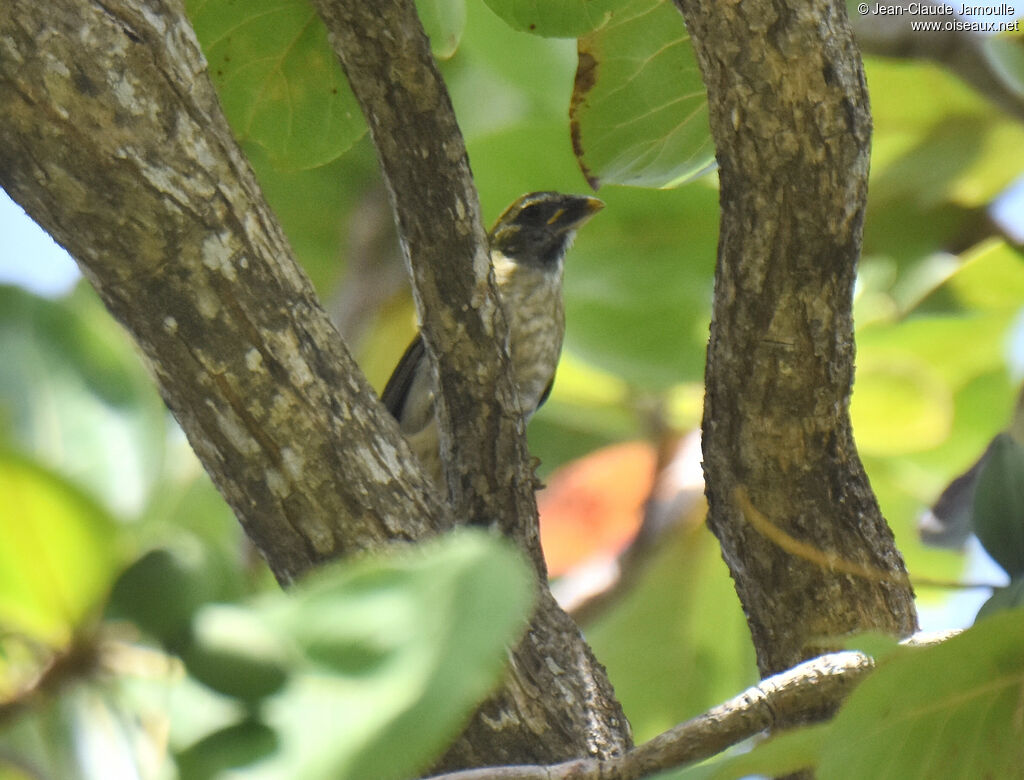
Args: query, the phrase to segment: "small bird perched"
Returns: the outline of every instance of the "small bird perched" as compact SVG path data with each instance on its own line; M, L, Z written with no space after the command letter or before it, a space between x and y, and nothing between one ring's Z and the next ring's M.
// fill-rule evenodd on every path
M578 228L604 206L597 198L537 191L520 197L501 215L488 235L490 253L500 300L509 328L511 363L523 411L527 419L543 404L550 392L563 341L565 327L562 297L563 260ZM396 367L381 396L385 405L398 422L411 447L438 484L442 482L442 466L434 404L435 388L422 338L417 334Z

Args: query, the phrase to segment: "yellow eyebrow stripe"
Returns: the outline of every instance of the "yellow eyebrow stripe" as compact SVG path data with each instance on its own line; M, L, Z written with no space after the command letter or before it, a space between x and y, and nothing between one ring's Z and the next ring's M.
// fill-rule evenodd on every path
M557 222L564 214L565 210L560 208L547 220L547 224L551 225Z

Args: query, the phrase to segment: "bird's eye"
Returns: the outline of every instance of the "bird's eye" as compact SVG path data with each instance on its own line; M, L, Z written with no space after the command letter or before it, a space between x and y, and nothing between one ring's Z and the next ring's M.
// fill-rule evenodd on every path
M545 210L541 204L535 203L525 207L519 212L518 221L525 223L541 223L546 221L545 214Z

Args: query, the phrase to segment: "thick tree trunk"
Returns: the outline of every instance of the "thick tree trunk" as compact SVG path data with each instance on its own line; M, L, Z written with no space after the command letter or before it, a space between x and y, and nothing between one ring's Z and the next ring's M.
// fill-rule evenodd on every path
M9 0L0 14L0 185L73 256L112 312L131 333L150 362L161 391L208 472L282 583L288 583L321 561L395 541L414 541L452 526L457 512L440 500L317 302L224 119L195 38L178 0ZM446 760L449 767L498 762L548 762L584 755L608 757L629 745L629 729L604 674L572 622L544 591L504 687L483 708ZM472 276L454 289L419 290L421 297L446 296L443 310L471 317L487 316L487 274L478 268L483 249L476 204L463 203L466 212L450 225L467 227L453 242L463 247ZM466 454L460 454L454 494L460 519L495 520L535 556L528 532L534 511L489 493L494 474L478 486L464 485ZM527 473L522 443L507 438L520 422L495 422L491 412L484 425L459 433L453 452L499 429L503 444L489 443L490 453L511 452L511 472ZM491 352L490 369L473 374L479 401L479 382L499 382L499 348L492 343L473 347ZM450 211L405 218L444 225ZM434 349L451 347L443 324L435 328ZM470 334L501 335L498 324ZM521 497L524 487L501 485Z
M903 563L871 490L856 451L848 413L854 361L852 297L866 199L871 126L864 76L841 0L814 0L786 5L759 0L728 4L707 0L675 0L685 15L709 93L710 118L721 173L721 231L706 379L704 459L711 528L719 538L749 622L763 676L778 672L825 650L830 638L870 628L905 637L915 629L916 615Z

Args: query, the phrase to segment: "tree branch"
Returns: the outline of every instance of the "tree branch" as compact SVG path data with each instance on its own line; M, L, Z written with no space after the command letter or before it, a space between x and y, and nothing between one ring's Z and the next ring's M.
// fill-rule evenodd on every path
M764 0L724 5L713 0L675 0L686 18L709 95L710 118L720 169L722 217L706 381L704 456L710 526L720 541L748 619L763 676L775 673L824 650L815 638L871 629L907 636L916 626L913 596L900 555L872 493L854 445L848 410L853 371L852 293L866 201L870 132L867 91L842 0L814 0L789 7ZM820 565L787 552L752 527L734 498L739 490L774 527L831 558L892 576L872 579Z
M1024 97L999 70L987 50L992 40L989 35L959 30L931 30L925 33L914 29L908 20L909 17L947 20L949 16L932 14L930 10L945 7L951 10L954 6L943 2L900 0L886 5L902 8L901 13L892 15L866 14L858 13L850 19L862 52L890 57L930 60L941 64L1008 114L1024 122Z
M151 364L163 395L200 459L282 584L325 559L399 540L414 541L451 525L450 516L328 320L290 249L222 115L197 43L178 0L13 0L0 16L0 183L77 261L112 313L130 331ZM449 400L465 390L451 374L476 359L465 402L449 401L448 416L480 410L486 425L455 430L455 496L460 520L496 521L539 561L531 476L522 463L521 416L494 354L503 323L493 298L475 199L466 200L468 168L444 92L421 67L423 35L405 3L395 31L371 25L359 48L367 58L381 57L416 89L375 82L392 91L372 122L383 137L392 121L396 147L387 149L388 167L425 156L447 174L434 181L425 170L389 172L405 235L415 259L433 348L456 333L454 357L441 359L442 387ZM603 671L572 622L544 589L526 637L514 653L506 686L488 701L441 765L452 768L498 762L557 761L580 755L614 757L630 746L629 728ZM494 436L491 445L474 454L485 476L471 485L466 445L485 428ZM480 398L486 383L507 385L496 411ZM381 42L387 39L419 45L405 60ZM403 134L406 121L432 137L422 146ZM435 255L430 242L439 229L449 236ZM405 99L424 101L420 108L394 113ZM445 133L430 128L445 111L450 123Z
M538 575L539 604L522 644L513 652L505 690L488 701L439 766L448 767L492 764L500 755L512 762L583 755L615 756L631 745L628 724L603 671L575 626L550 595L540 543L532 473L525 446L524 421L510 371L507 324L497 299L485 233L481 226L478 200L462 138L445 85L439 74L412 0L314 0L368 123L393 204L402 245L410 266L422 334L439 376L438 418L452 510L460 522L494 525L513 538L532 559Z
M416 465L393 420L380 405L322 309L290 249L224 119L191 28L176 0L82 2L12 0L0 19L0 185L73 256L115 317L130 331L148 359L164 397L203 464L280 581L286 584L320 561L396 539L414 540L449 525L431 486Z
M327 26L334 47L367 120L393 204L402 245L411 270L415 298L425 344L436 365L440 390L437 411L448 486L456 517L462 522L497 526L516 539L531 556L542 577L546 572L540 548L532 476L524 441L525 427L507 356L508 329L497 298L477 195L466 152L445 85L439 74L412 0L383 0L371 4L354 0L313 0Z

